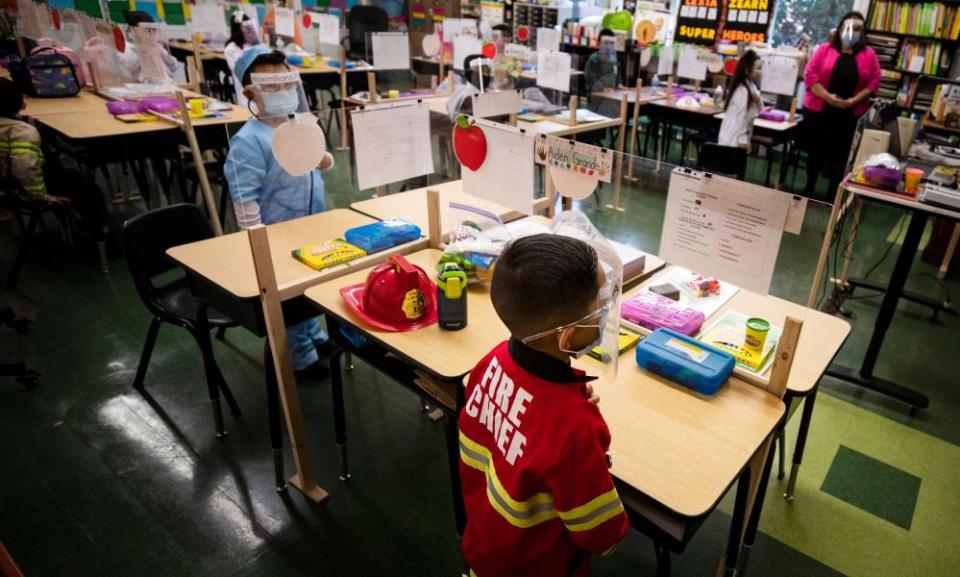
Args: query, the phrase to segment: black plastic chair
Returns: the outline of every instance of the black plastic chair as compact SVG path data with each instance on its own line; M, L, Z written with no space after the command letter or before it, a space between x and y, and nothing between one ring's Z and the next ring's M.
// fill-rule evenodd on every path
M714 143L704 143L701 147L698 154L698 169L724 176L732 176L739 180L745 180L747 161L747 152L745 148L724 146Z
M14 260L8 272L5 284L6 288L11 290L16 288L24 260L33 240L34 235L39 224L45 214L53 214L59 221L65 240L69 246L73 244L72 233L71 210L70 205L42 200L24 200L21 185L12 178L0 177L0 207L5 209L13 215L21 231L21 240Z
M126 259L137 291L146 308L154 315L149 328L133 385L138 390L143 390L145 376L161 323L166 322L187 329L197 342L202 354L208 390L214 416L217 438L226 436L220 405L221 390L233 414L240 415L240 410L214 358L210 333L211 328L218 328L220 339L227 327L236 326L236 322L199 299L193 293L188 277L184 274L168 281L165 274L179 267L166 253L168 248L213 237L213 233L204 215L197 206L189 204L177 204L146 212L124 222L122 240ZM165 275L164 284L155 284L154 280L161 275Z
M376 32L386 32L388 28L388 14L381 8L376 6L358 5L350 9L348 15L348 37L349 43L347 55L352 59L367 59L367 35Z

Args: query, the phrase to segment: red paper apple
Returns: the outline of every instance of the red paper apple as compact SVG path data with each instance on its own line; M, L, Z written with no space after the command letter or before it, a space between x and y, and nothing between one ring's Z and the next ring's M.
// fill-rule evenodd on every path
M453 143L455 155L460 163L472 171L478 170L483 164L487 155L487 144L484 133L480 127L470 121L466 115L459 115L453 130Z

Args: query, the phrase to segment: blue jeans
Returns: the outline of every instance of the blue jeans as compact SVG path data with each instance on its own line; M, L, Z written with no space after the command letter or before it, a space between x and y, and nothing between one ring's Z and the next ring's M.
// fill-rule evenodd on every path
M317 318L311 318L301 323L286 328L286 333L288 340L294 371L301 371L319 360L316 346L325 343L328 337L321 328Z

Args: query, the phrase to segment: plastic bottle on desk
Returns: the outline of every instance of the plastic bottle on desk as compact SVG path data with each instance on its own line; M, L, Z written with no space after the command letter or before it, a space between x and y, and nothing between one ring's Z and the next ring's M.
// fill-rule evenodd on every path
M718 110L722 107L723 103L724 93L723 87L718 85L714 91L713 101L715 109Z

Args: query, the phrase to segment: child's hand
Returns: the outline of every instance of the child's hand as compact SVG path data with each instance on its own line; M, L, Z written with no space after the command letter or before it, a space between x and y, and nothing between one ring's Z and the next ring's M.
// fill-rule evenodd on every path
M592 384L588 383L587 382L586 387L587 398L588 402L598 405L600 400L600 396L596 394L593 388Z
M319 168L321 171L325 171L332 167L334 162L333 156L329 152L325 152L324 156L319 165Z

